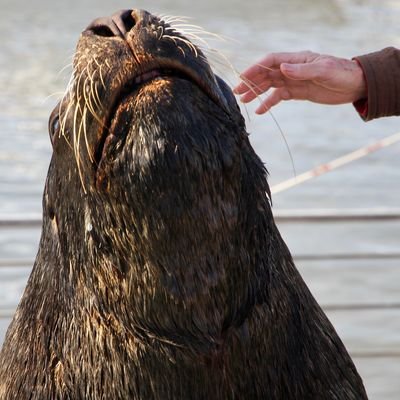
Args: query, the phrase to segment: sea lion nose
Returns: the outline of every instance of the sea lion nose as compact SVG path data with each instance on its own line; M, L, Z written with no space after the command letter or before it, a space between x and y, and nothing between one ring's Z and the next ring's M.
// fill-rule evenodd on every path
M120 37L124 38L137 24L149 21L151 16L152 15L143 10L122 10L117 12L110 17L103 17L95 19L86 29L86 31L91 31L98 36L113 37Z

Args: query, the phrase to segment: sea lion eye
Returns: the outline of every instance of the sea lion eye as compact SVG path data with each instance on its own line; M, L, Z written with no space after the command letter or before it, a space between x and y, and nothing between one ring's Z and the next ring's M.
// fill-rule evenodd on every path
M58 111L58 107L56 107L56 108L52 113L49 120L49 132L52 143L55 135L58 131L60 127L59 115Z
M58 132L59 126L59 116L57 115L52 122L52 127L53 135L57 130Z

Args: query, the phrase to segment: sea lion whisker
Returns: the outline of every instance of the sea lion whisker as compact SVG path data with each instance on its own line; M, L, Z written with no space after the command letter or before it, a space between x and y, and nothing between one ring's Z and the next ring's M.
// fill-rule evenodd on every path
M74 97L79 105L78 98L80 99L83 98L79 95L82 79L84 75L87 71L88 66L86 65L82 70L79 75L75 81L75 85L74 90L75 88Z
M161 40L163 36L165 31L166 31L166 27L162 26L164 25L159 25L157 28L157 32L160 31L160 36L159 34L158 40Z
M283 139L291 161L292 171L295 177L297 176L297 173L293 156L289 144L283 131L275 116L274 115L270 109L268 112L277 127L280 134L282 138ZM240 78L243 82L249 89L251 91L255 94L260 104L262 104L262 100L261 96L256 90L256 89L261 90L259 86L254 84L253 82L246 78L242 77ZM238 72L239 76L241 75Z
M185 51L183 49L180 45L178 45L176 41L177 37L174 37L167 35L162 36L167 39L171 39L174 43L175 45L180 51L185 58L186 56Z
M102 85L105 90L106 88L106 87L102 73L102 68L103 68L102 64L99 63L96 57L93 58L93 59L96 64L98 68L99 73L99 77Z
M106 90L106 85L103 77L102 66L101 64L99 70L99 74L100 80L101 82L104 90Z
M73 67L73 62L71 62L67 64L62 68L61 69L58 73L58 75L60 75L68 69L69 69Z
M85 104L86 108L87 107L91 114L99 124L103 126L104 124L103 120L99 117L95 110L93 103L93 101L96 103L96 99L94 98L93 98L92 94L91 89L92 91L91 85L90 76L88 75L85 80L85 82L83 86L83 93ZM97 106L101 109L101 103Z
M78 110L81 108L76 106L74 116L73 127L74 135L73 133L74 141L74 151L78 172L79 177L84 193L87 194L87 193L84 181L83 176L81 165L82 163L80 151L80 143L81 135L82 123L82 119L77 133L76 126L78 125L76 124L78 115ZM81 117L83 115L82 111L81 113Z
M209 31L202 27L198 25L188 24L174 24L172 25L178 27L179 30L184 30L182 31L196 34L200 34L222 41L226 42L228 42L226 41L239 43L239 41L229 36L224 35Z
M209 47L209 45L207 41L199 36L195 34L182 30L178 30L174 28L172 28L171 33L175 32L188 38L189 39L202 43L206 46Z
M60 96L64 95L65 92L56 92L52 93L45 97L42 102L43 103L47 102L48 100L55 97L59 98Z
M99 110L100 109L102 108L102 104L98 94L97 85L94 80L94 77L98 71L97 69L93 71L93 74L89 75L90 85L90 94L94 101L96 107L97 106Z
M269 67L259 63L255 63L253 64L259 67L268 71L274 72L279 71L279 68L277 68ZM236 58L241 61L247 62L249 60L237 54L235 54L235 58Z
M88 141L87 132L86 117L87 119L87 109L85 106L83 113L81 123L83 123L83 131L85 143L88 155L91 162L94 163L94 158Z
M219 57L219 62L223 65L227 66L239 79L240 77L240 73L230 61L228 57L220 51L212 48L207 48L209 49L205 49L205 52ZM292 170L295 177L297 174L293 156L288 142L282 128L276 118L273 114L271 110L269 110L269 114L277 127L280 134L283 139L291 161ZM249 81L243 80L244 82L255 95L260 103L261 105L262 101L260 95L256 91L256 89L260 89L258 86ZM248 118L249 119L249 115L247 107L245 107Z
M65 132L66 120L70 110L73 104L71 100L65 109L63 118L60 118L60 128L59 139L62 135L63 136L67 144L73 152L73 147L68 138ZM59 112L58 110L59 116L60 116L62 112L62 106L64 99L63 97L63 101L60 101L59 106Z
M160 20L167 24L170 24L176 22L186 22L193 19L194 18L183 16L173 16L167 15L162 18L162 20L160 17Z
M75 82L76 71L73 69L68 82L67 85L65 93L72 93L74 84Z
M98 89L98 86L96 85L94 85L94 95L97 100L97 102L99 109L102 109L103 107L103 105L102 105ZM100 76L100 72L99 70L99 74Z
M186 54L183 48L179 45L177 45L177 47L181 52L184 58L186 57Z
M96 120L100 121L94 109L91 97L90 90L90 81L88 76L86 76L84 85L83 86L83 91L82 91L84 99L85 107L87 107L91 114Z
M226 67L239 77L240 75L239 71L238 71L226 55L221 51L210 47L206 49L203 48L204 53L208 56L206 57L213 59Z
M189 40L179 36L174 36L175 39L179 41L180 41L188 46L193 52L196 58L197 56L198 58L198 51L193 43L189 41ZM168 37L170 35L164 35Z

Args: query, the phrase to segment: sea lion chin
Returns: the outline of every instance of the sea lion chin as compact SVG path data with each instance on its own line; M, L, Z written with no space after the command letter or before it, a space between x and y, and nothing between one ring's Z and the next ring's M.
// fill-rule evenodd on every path
M124 10L110 17L95 20L80 36L74 61L73 78L64 97L50 117L49 128L53 151L43 198L43 228L38 254L25 291L9 329L0 356L0 399L216 399L358 399L367 399L361 379L340 339L302 280L274 223L265 168L250 145L243 118L229 87L213 73L201 50L163 20L144 11Z

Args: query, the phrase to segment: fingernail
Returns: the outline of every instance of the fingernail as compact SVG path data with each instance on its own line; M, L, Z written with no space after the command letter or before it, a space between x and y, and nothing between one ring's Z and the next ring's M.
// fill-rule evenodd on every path
M282 65L281 63L281 68L288 72L292 72L296 69L295 68L292 64L288 64L284 63Z
M262 107L257 108L255 112L256 114L260 115L266 113L269 109L269 108L265 106L260 106Z

